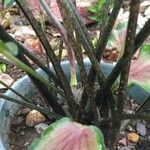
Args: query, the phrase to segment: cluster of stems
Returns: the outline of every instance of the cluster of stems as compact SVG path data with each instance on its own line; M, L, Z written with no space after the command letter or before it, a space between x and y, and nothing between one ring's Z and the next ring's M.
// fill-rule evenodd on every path
M150 32L150 18L146 23L139 33L136 36L136 29L139 10L140 0L131 0L130 7L130 12L127 31L124 52L122 56L108 77L106 78L99 64L101 60L108 41L109 37L121 8L123 0L114 0L113 8L110 15L107 20L102 30L95 49L90 36L86 27L76 8L75 1L67 0L56 0L63 20L63 25L54 17L50 9L44 0L39 0L39 1L56 29L61 35L63 41L68 52L68 58L70 62L71 77L75 80L75 59L76 59L83 88L83 91L80 103L77 103L77 98L73 95L72 87L66 77L60 62L54 52L54 51L42 29L41 24L36 20L26 4L25 1L20 0L16 0L17 3L36 33L46 52L48 58L51 62L54 68L56 75L50 71L47 67L42 64L25 48L12 37L0 26L0 35L2 35L1 40L5 42L12 41L18 46L19 52L15 59L12 57L14 61L19 59L27 69L26 71L33 82L45 98L47 104L53 109L53 113L45 110L39 107L34 106L31 102L27 102L24 98L23 102L19 101L19 105L21 103L33 108L34 107L49 116L57 118L61 116L67 116L66 111L68 112L71 117L78 122L99 125L106 122L113 122L116 126L115 116L117 116L119 123L117 121L118 129L120 126L120 121L123 119L135 119L140 118L149 119L149 116L139 114L135 115L127 115L123 114L124 104L127 98L127 87L130 65L133 55L142 44L148 36ZM51 79L48 83L34 72L32 67L24 55L25 55L41 68L44 72L48 74ZM82 52L83 47L91 63L91 68L89 73L87 73L84 64ZM116 99L110 89L120 74L120 82L118 88L118 95ZM65 110L57 101L57 94L61 95L68 107L68 110ZM97 77L100 88L95 93L95 85L94 87ZM14 100L1 94L0 97L15 102L17 101ZM55 92L50 92L52 90Z

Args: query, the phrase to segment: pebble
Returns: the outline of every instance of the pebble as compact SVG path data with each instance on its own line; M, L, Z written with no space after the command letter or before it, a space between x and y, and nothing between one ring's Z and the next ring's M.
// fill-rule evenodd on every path
M0 73L0 81L3 81L6 85L10 87L13 83L14 81L9 75L4 73ZM1 84L0 85L0 89L7 89L7 87L6 87Z
M125 146L127 145L127 139L125 137L123 138L120 140L119 140L118 144Z
M36 36L35 31L34 33L34 29L33 31L29 26L19 26L15 32L14 35L16 37L27 35L34 36Z
M26 117L26 125L30 127L34 127L36 125L45 121L46 121L46 119L40 112L36 110L32 110Z
M139 141L140 137L139 135L133 132L132 133L128 133L127 135L127 139L131 142L133 143L137 143Z
M48 125L44 123L41 123L35 126L35 128L37 133L40 134L49 127L48 126Z
M20 130L20 135L23 135L21 136L25 135L25 131L23 129L21 132Z
M144 123L137 123L136 128L136 129L139 133L141 136L145 136L147 134L146 127Z

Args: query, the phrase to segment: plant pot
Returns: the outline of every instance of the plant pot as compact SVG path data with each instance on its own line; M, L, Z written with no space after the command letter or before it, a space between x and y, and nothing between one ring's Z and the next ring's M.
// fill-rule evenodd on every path
M20 105L4 100L1 99L0 102L0 150L8 150L9 148L9 140L8 136L9 134L10 124L15 114L18 110ZM20 94L29 99L31 99L38 92L32 83L27 75L21 78L13 84L12 88L19 92ZM102 68L106 76L108 76L111 71L114 65L106 63L101 63ZM68 80L69 80L70 76L69 69L69 62L67 61L63 61L61 64L62 67L66 75ZM4 94L6 95L13 98L16 98L20 100L22 99L18 97L18 96L9 90ZM84 60L86 70L88 73L91 66L91 65L90 61L87 59ZM47 78L47 76L41 69L37 69L37 72L44 77ZM77 66L77 78L80 83L79 71ZM54 70L52 66L51 65L51 69L54 73ZM131 93L133 93L132 91Z

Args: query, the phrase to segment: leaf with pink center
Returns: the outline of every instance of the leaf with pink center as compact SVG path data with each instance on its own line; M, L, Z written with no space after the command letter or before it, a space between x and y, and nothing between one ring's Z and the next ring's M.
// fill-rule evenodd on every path
M89 126L80 124L76 122L73 122L71 119L67 118L62 118L49 126L39 139L34 140L30 147L30 150L106 150L104 142L103 134L102 133L97 127L93 126Z
M130 69L129 80L129 87L134 86L132 85L137 84L144 88L146 91L150 92L150 44L144 44L141 48L140 52L140 56L139 58L132 61Z
M110 35L108 42L107 47L112 48L116 47L118 51L122 53L123 49L124 49L125 39L127 27L127 20L123 21L118 19L115 24L113 29Z

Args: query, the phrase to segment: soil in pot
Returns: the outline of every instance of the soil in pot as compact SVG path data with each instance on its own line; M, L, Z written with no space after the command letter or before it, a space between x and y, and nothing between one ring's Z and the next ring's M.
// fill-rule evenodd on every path
M41 117L39 121L38 117L37 120L35 119L33 119L37 117L32 118L30 116L30 120L26 118L31 114L31 112L36 111L29 108L21 107L12 120L12 121L9 134L9 150L28 150L29 145L30 145L33 140L34 139L40 136L41 132L45 129L46 129L47 126L51 124L54 120L48 120L48 122L44 116L43 115L44 119L42 118ZM43 99L42 99L40 94L39 94L34 97L33 96L33 101L38 105L43 106L41 105L46 105L43 103ZM39 111L38 113L40 113Z

